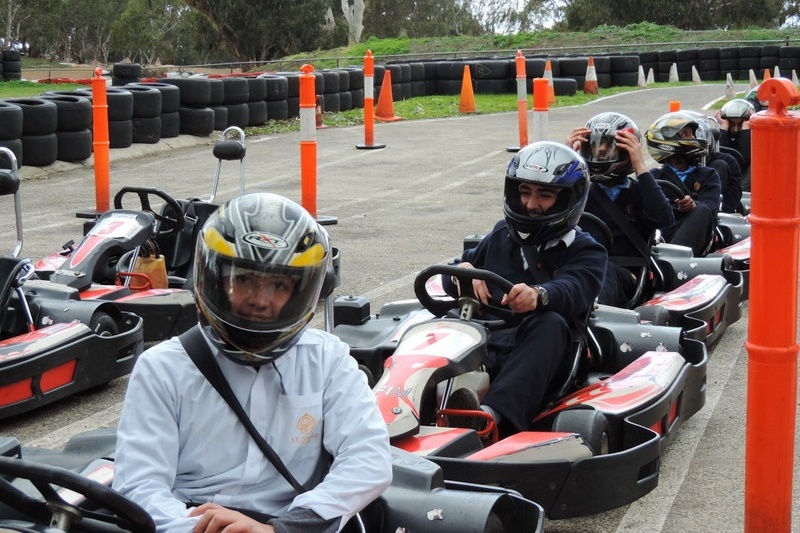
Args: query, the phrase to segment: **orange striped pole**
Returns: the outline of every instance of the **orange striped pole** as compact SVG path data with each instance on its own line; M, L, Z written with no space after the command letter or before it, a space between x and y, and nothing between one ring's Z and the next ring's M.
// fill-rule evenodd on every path
M521 50L518 50L515 60L518 117L519 145L515 147L508 147L507 151L512 152L516 152L528 144L528 118L527 111L526 60Z
M300 148L301 182L301 204L315 219L317 208L317 157L315 80L313 65L305 64L300 67L301 73L299 83Z
M548 131L549 96L550 82L547 78L535 78L533 81L533 138L534 142L547 139Z
M385 147L385 144L375 143L374 140L374 57L371 50L367 50L364 57L364 102L363 106L364 114L364 143L355 145L359 149L380 149Z
M95 75L92 79L93 133L93 145L96 195L96 213L100 214L110 210L110 149L106 81L102 74L102 69L96 67Z
M757 98L770 102L768 109L753 116L749 122L752 133L752 209L749 219L751 226L751 262L748 337L745 346L748 352L747 406L745 460L745 533L790 533L792 524L792 491L795 427L797 404L797 368L798 364L797 323L798 257L800 238L800 158L800 114L787 112L787 106L800 104L800 91L790 80L774 78L763 82L758 89Z

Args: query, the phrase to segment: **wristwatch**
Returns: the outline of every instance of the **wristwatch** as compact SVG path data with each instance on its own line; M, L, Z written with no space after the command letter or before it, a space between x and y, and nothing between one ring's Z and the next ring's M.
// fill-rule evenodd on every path
M538 295L538 302L537 306L546 307L549 302L549 292L542 286L538 285L533 287L537 291Z

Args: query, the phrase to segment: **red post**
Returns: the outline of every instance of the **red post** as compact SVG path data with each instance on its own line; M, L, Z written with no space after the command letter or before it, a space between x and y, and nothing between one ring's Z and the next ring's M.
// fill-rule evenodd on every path
M380 149L385 147L386 144L374 143L374 57L371 50L367 50L364 57L364 102L363 106L364 116L364 143L355 145L359 149Z
M515 147L508 147L506 151L515 152L528 144L528 126L527 103L526 70L526 59L519 49L515 58L516 76L517 102L518 117L519 145Z
M93 132L93 147L96 196L96 210L98 214L108 211L110 207L110 149L106 84L106 80L102 75L102 69L97 68L92 79Z
M546 140L548 133L548 125L550 80L546 78L535 78L533 82L533 137L534 141Z
M674 100L669 102L669 111L672 112L676 112L681 110L681 105L680 101L676 101Z
M769 101L768 109L753 116L749 122L752 133L752 167L751 256L748 339L745 344L748 354L747 413L745 459L745 533L789 533L791 529L794 446L797 399L797 317L798 257L800 234L800 115L787 112L787 106L800 104L800 93L790 80L774 78L763 82L758 89L758 100Z
M316 219L317 197L316 193L317 177L316 107L314 67L305 63L300 69L302 73L299 80L300 136L301 192L301 205Z

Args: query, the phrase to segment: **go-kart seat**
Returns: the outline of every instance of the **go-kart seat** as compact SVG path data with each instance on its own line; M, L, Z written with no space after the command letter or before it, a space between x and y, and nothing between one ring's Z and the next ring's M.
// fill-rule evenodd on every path
M176 233L160 236L156 239L159 250L164 255L168 274L172 278L170 285L177 284L179 285L191 277L196 240L200 230L209 217L219 208L219 204L209 203L196 198L176 201L182 207L184 218L183 228ZM172 206L165 204L160 215L170 218L175 218Z
M561 365L544 396L543 405L548 407L582 385L589 371L592 362L590 352L599 359L600 354L594 354L595 350L590 348L591 344L591 333L588 328L589 319L594 309L594 305L587 312L582 323L572 323L571 328L573 340L571 350L563 360Z
M5 316L9 309L10 302L18 283L20 271L30 264L30 259L7 256L2 256L0 259L0 292L0 318L0 324L6 324Z

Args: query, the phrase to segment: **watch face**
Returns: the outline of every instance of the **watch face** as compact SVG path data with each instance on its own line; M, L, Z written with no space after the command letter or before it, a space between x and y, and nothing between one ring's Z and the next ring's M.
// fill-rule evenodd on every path
M536 287L538 294L539 302L544 306L548 305L549 299L549 295L548 291L544 288L540 286Z

